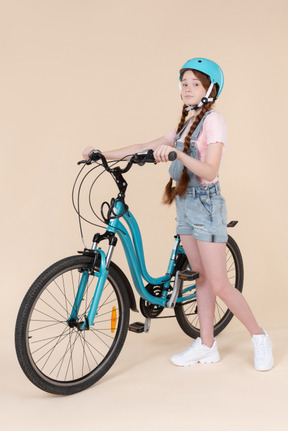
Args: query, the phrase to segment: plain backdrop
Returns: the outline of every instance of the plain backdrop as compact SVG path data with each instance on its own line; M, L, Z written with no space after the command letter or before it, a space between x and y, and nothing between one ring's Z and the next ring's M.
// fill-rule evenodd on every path
M156 430L173 429L224 430L285 429L288 361L287 286L287 135L287 1L233 0L202 1L186 0L108 0L0 0L0 136L2 160L1 167L1 285L2 289L1 374L1 396L2 416L6 430L63 429L67 424L85 427L92 423L100 429ZM169 364L169 357L190 342L174 322L153 322L150 334L138 336L131 333L115 366L100 383L84 393L66 398L53 397L34 388L22 373L15 357L13 335L18 308L29 286L42 270L60 258L74 254L83 247L79 233L77 218L71 203L71 190L79 168L76 163L87 145L106 150L155 139L177 126L181 110L178 83L178 71L185 61L196 56L207 57L221 64L225 77L224 89L216 106L227 122L229 141L220 177L230 219L240 223L230 232L241 248L245 266L244 294L257 317L273 338L276 366L270 373L257 373L253 370L251 345L245 329L235 319L218 339L223 358L217 366L197 367L181 370ZM141 226L148 270L154 275L164 272L175 232L175 208L161 205L162 190L168 179L168 165L136 167L127 174L129 206ZM98 189L99 199L109 200L116 191L112 181L103 177ZM114 257L120 266L126 268L120 245ZM89 246L95 229L86 225L85 240ZM142 320L137 314L133 320Z

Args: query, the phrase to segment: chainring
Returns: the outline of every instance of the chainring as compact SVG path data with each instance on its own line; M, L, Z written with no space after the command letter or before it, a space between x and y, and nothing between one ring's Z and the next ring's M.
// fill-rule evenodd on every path
M152 304L142 298L140 298L140 310L144 317L149 318L155 318L159 315L160 315L164 308L164 307L159 306L154 304ZM149 284L145 287L148 292L148 293L156 297L161 297L162 291L162 286L160 285L155 285Z

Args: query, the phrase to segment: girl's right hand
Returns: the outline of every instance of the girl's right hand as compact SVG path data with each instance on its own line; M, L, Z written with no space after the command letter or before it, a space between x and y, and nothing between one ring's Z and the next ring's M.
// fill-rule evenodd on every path
M84 159L88 161L89 159L89 154L92 153L90 152L94 150L94 148L90 146L86 147L82 152L82 155Z
M165 145L165 144L157 147L155 151L154 149L154 156L156 163L163 162L168 162L169 160L169 154L172 152L178 153L176 149L170 145Z

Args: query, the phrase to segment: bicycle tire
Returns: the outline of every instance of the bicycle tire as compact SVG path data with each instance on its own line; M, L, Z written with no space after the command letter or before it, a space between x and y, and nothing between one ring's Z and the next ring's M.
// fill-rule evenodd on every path
M106 374L117 358L123 346L128 330L130 309L128 294L121 278L117 272L117 266L111 262L108 276L93 324L88 330L82 331L76 327L70 328L67 322L71 312L77 290L76 283L80 280L81 272L92 268L93 258L86 256L72 256L57 262L51 266L38 277L28 291L19 309L15 331L15 344L18 360L24 372L30 381L39 388L50 393L60 395L70 395L81 391L91 386ZM90 305L98 278L90 274L78 314L79 321L85 319L85 314Z
M242 292L243 288L244 274L244 270L243 261L239 247L233 238L228 234L228 240L226 244L226 257L228 278L233 287ZM179 305L175 306L175 316L181 328L189 337L194 338L200 337L200 328L197 310L197 299L196 299L187 304ZM233 314L219 298L216 298L216 303L214 319L214 337L225 329L233 317ZM186 269L188 265L188 261L186 257L181 263L180 271ZM181 287L179 295L180 297L184 288L185 290L185 281Z

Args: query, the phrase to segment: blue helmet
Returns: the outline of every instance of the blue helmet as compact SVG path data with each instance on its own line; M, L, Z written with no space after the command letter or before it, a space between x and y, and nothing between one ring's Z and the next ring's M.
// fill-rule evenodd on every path
M188 69L193 69L201 72L209 76L210 80L211 80L211 84L218 84L218 91L216 96L214 100L218 98L223 88L224 82L224 77L222 69L214 62L208 59L202 58L194 58L189 60L184 64L180 70L180 74L179 79L181 82L181 78L184 71Z

